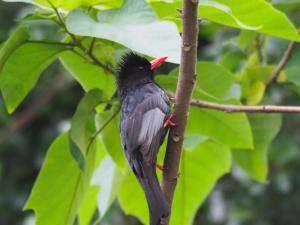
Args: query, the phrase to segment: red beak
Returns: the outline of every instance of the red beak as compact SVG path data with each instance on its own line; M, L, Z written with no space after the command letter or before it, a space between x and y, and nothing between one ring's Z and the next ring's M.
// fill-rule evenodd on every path
M151 64L151 70L154 70L155 69L160 65L167 60L168 57L166 56L158 58L155 59L150 62Z

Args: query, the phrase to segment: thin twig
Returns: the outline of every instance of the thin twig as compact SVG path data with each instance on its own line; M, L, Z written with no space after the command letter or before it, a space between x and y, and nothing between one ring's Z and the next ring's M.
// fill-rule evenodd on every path
M93 54L93 49L96 41L96 38L92 38L92 40L88 49L86 53L88 54L92 54L91 53Z
M77 43L78 41L75 35L73 34L68 30L64 20L56 7L50 0L47 0L50 5L54 11L59 21L59 22L61 25L70 36L73 39L74 43Z
M289 42L288 46L282 57L280 61L274 70L270 79L268 82L268 86L269 85L273 83L276 82L277 79L280 74L280 73L283 69L292 55L293 49L295 48L296 44L296 42L292 41L290 42ZM298 33L300 33L300 28L298 28Z
M192 99L190 102L191 105L196 106L201 108L205 108L215 110L223 111L229 113L242 113L240 112L255 113L259 112L266 113L300 113L300 106L289 106L269 105L263 105L247 106L243 105L223 104L215 103L196 99ZM174 101L174 93L168 92L167 93L168 95L171 100Z
M120 108L118 108L109 118L96 132L90 139L90 141L87 147L87 152L96 138L106 127L112 120L116 117L120 110Z
M182 33L181 57L179 77L177 84L176 94L175 98L176 102L174 106L173 120L177 125L171 128L169 133L167 147L164 162L164 169L161 185L163 194L171 209L178 178L179 174L179 169L184 135L187 122L188 112L193 88L195 83L196 77L197 48L198 26L198 19L197 15L198 7L198 0L183 0L182 21L183 26ZM162 225L168 225L169 223L170 216L167 218L163 218L161 222Z
M61 25L69 36L71 37L75 45L79 48L85 53L92 59L93 63L101 67L107 71L115 75L115 73L114 69L111 68L105 64L100 61L93 53L93 52L88 49L88 50L83 46L80 40L78 40L76 36L69 31L64 20L58 10L53 3L49 0L47 0L50 5L54 11ZM92 44L94 41L93 39ZM93 48L93 45L92 46Z

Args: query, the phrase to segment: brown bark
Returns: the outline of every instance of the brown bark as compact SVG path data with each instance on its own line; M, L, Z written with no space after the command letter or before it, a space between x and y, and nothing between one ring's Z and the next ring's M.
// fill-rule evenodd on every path
M177 85L177 89L175 98L174 113L173 120L177 125L171 129L169 134L167 147L164 162L164 169L161 186L165 197L171 208L175 189L179 175L179 168L181 155L184 136L188 115L189 107L196 76L197 48L198 26L198 17L197 19L198 4L198 0L184 0L183 3L182 18L183 28L182 35L181 58L179 77ZM169 218L167 218L161 223L165 225L169 224Z

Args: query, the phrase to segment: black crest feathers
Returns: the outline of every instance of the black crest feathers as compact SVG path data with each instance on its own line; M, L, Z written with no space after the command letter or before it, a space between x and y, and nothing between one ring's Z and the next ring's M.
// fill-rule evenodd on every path
M132 69L140 66L149 67L149 69L151 65L150 63L147 59L140 55L134 52L131 51L126 53L121 57L121 59L118 65L117 72L118 77L121 77L127 75L128 72L132 71Z
M125 53L121 58L120 62L118 63L117 70L117 85L120 93L124 88L132 86L140 82L153 79L153 73L151 69L151 63L144 57L134 52L130 51L130 52Z

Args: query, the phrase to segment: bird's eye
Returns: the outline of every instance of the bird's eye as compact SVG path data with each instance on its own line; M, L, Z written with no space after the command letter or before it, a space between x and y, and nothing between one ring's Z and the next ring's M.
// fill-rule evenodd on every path
M143 67L141 66L137 67L140 69L138 70L143 70Z

